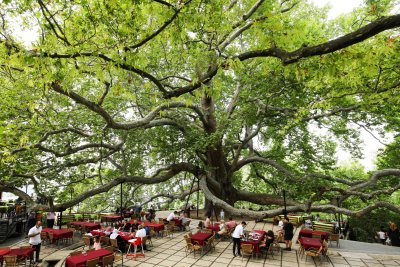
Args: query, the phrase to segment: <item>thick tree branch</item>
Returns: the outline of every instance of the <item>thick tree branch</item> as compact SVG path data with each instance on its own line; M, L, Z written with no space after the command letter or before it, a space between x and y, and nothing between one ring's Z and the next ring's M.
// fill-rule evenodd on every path
M327 42L315 46L307 47L303 47L291 52L275 47L263 50L258 50L246 52L239 55L237 57L240 61L258 57L275 57L280 59L284 65L294 63L304 58L331 53L358 43L387 30L396 28L400 26L400 14L399 14L387 17L383 17L364 26L353 32Z

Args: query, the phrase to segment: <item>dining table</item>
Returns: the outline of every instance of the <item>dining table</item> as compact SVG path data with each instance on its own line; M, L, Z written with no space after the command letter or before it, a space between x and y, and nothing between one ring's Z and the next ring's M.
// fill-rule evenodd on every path
M109 222L114 223L114 222L123 220L123 217L120 215L102 215L101 217L101 221L104 222L108 223Z
M212 236L212 234L210 233L206 233L200 232L192 235L191 238L192 243L195 243L199 245L200 246L205 246L206 244L206 240Z
M214 224L207 227L207 229L210 229L215 232L219 232L220 231L220 227L219 223L214 223Z
M85 253L79 254L81 255L70 256L66 258L65 262L65 266L67 267L71 267L86 266L86 262L93 259L98 258L100 262L102 258L106 256L113 255L113 252L110 251L106 249L98 249L100 250L89 251Z
M65 238L73 238L73 232L72 230L64 229L42 228L42 232L51 233L53 234L53 243L55 243L59 240Z
M0 253L0 261L2 266L3 264L3 258L5 255L12 256L17 256L17 258L24 259L31 259L34 251L35 251L35 249L31 247L25 247L27 248L22 248L2 249Z
M86 229L90 230L101 229L101 227L100 223L94 223L82 221L74 221L69 223L72 225L82 227L83 225Z
M320 235L322 240L328 240L330 234L329 232L321 231L317 231L309 229L301 229L299 233L299 238L303 237L307 237L311 238L313 234L316 235Z

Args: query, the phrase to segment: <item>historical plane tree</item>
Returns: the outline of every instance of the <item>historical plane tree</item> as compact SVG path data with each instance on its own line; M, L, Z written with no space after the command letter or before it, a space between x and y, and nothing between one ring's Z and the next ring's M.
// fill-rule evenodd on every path
M94 196L108 192L123 183L126 188L143 188L154 197L182 198L199 189L206 199L206 208L215 207L224 209L231 214L260 218L280 214L283 206L282 193L285 189L288 212L323 212L362 216L380 207L399 212L400 208L392 196L399 188L400 169L394 165L363 175L350 177L338 172L336 151L340 148L348 151L356 157L362 157L360 132L365 131L382 141L387 132L396 137L399 133L400 15L396 13L395 1L369 1L352 13L328 20L327 9L319 9L306 1L292 0L269 1L257 0L128 0L108 1L26 0L16 1L8 0L1 3L0 53L1 89L0 108L0 190L13 193L23 199L32 207L42 206L46 209L66 209ZM262 211L240 209L238 202L262 205ZM26 183L33 186L38 198L34 200L22 189ZM71 188L80 191L69 198ZM25 41L33 34L33 42Z

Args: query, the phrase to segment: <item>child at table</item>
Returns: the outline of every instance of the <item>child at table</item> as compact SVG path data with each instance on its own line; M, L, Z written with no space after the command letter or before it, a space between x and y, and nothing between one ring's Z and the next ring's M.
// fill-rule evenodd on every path
M94 241L93 247L96 251L97 250L101 249L100 236L95 236Z

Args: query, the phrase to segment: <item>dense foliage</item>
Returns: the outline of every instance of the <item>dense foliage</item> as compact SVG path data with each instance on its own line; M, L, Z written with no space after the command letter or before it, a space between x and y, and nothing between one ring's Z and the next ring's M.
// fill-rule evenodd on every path
M357 157L361 157L359 133L363 130L376 132L383 137L387 131L398 135L399 93L399 37L400 15L394 13L396 1L369 1L353 13L328 21L325 9L319 9L305 1L262 1L193 0L179 1L158 0L80 1L9 0L0 4L2 23L0 39L1 91L0 108L0 190L12 192L25 199L33 206L37 204L19 188L26 183L32 184L46 209L65 209L92 197L85 205L97 205L104 209L119 202L119 184L124 184L124 204L150 201L184 199L191 193L191 202L195 202L198 189L205 196L207 209L215 206L233 214L263 217L280 213L283 205L282 191L286 189L288 211L327 212L361 216L377 208L383 207L400 212L398 205L390 197L400 186L398 165L388 164L376 172L349 177L337 170L335 153L340 145ZM18 37L16 28L33 30L38 38L31 44L24 44ZM263 212L237 209L243 202L261 205ZM71 187L75 193L70 197ZM337 207L337 196L341 207Z

